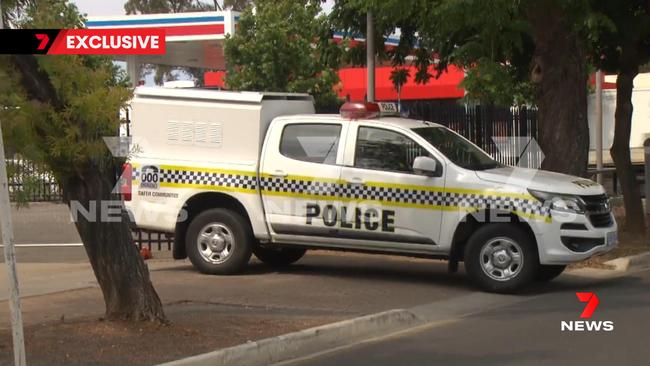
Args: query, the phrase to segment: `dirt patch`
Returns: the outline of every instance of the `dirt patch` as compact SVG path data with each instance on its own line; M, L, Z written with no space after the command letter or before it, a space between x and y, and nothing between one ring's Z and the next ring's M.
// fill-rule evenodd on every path
M264 310L247 308L238 309L209 304L198 304L187 303L166 306L166 311L173 324L168 326L144 323L109 322L89 317L76 319L72 321L53 321L25 327L27 360L30 365L141 365L152 365L211 351L230 346L296 331L341 320L341 317L314 314L310 315L279 314ZM1 330L0 335L0 365L12 365L11 336L10 330Z

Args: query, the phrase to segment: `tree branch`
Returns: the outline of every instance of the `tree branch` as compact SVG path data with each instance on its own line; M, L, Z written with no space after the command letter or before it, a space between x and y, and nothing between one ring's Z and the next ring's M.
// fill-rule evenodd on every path
M58 111L64 110L64 105L58 97L57 93L46 72L40 69L38 62L35 56L31 55L13 55L12 60L14 64L20 72L22 77L21 82L30 99L34 99L51 105Z

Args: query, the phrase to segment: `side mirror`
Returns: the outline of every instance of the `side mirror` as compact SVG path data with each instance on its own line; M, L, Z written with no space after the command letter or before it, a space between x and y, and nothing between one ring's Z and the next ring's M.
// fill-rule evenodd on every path
M416 157L413 163L413 171L417 174L432 177L438 176L437 171L438 163L435 159L428 157L424 156Z

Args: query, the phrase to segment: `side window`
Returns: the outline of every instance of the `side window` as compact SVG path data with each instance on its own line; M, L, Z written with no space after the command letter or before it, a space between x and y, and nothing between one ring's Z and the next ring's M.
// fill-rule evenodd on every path
M341 125L333 124L290 124L285 126L282 135L280 145L280 153L285 156L294 159L308 162L326 164L335 164L337 155L341 129Z
M413 173L413 162L417 156L432 156L428 152L417 143L400 133L384 129L367 127L360 127L358 133L355 154L355 167L359 168L368 169L409 173Z

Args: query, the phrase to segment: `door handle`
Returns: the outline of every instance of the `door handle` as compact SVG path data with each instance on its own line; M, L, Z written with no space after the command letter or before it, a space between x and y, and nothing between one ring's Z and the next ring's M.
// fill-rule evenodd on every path
M363 186L364 184L364 180L358 177L354 177L346 181L346 182L348 185L357 186Z
M284 178L288 176L289 175L285 172L281 170L276 170L272 173L272 177L277 178Z

